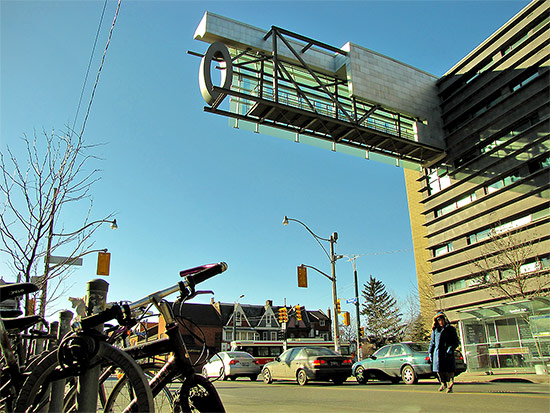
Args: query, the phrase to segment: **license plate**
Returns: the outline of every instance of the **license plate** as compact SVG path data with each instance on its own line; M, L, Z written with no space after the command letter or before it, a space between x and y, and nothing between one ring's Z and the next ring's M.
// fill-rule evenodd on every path
M332 366L338 366L339 364L339 362L333 361L329 364Z
M242 362L242 364L241 362L242 366L248 367L249 365L249 363L247 362Z

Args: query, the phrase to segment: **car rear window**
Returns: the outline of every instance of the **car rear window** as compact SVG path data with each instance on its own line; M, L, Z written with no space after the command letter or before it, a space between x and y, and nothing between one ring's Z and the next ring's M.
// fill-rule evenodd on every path
M306 352L308 356L323 356L327 355L330 356L334 355L338 355L338 354L331 350L327 348L305 348Z
M427 343L408 343L407 345L411 350L421 352L427 352L429 348L429 344Z
M227 354L229 358L253 358L249 353L243 352L228 352Z

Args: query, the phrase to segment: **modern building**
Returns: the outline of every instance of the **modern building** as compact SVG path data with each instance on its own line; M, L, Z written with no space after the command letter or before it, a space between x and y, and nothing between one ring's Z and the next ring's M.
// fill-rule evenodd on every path
M350 42L338 48L280 28L261 29L207 12L195 32L195 38L211 44L202 59L200 75L201 92L207 104L205 111L229 117L232 127L279 136L286 139L404 167L422 312L428 326L435 310L445 310L451 321L459 323L464 351L471 368L483 369L526 366L550 359L550 161L549 157L550 77L550 2L534 0L447 72L440 78ZM222 69L221 86L213 85L210 70L214 59Z

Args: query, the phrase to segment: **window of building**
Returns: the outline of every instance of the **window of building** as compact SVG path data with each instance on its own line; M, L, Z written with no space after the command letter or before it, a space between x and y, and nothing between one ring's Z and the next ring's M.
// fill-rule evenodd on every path
M453 251L453 246L452 242L449 242L449 243L442 246L438 247L432 249L433 253L433 256L436 257L443 255L449 252Z
M529 74L529 72L527 72L527 74L521 78L516 80L515 82L510 85L512 92L514 92L525 86L527 84L539 76L539 72L535 71L534 73Z
M521 179L521 178L518 172L515 172L511 174L488 185L484 188L485 192L485 194L490 194L499 190L514 183L515 182Z
M475 193L471 193L465 197L449 204L435 211L435 216L436 218L440 216L444 215L452 211L468 204L476 200L476 195Z
M531 174L543 169L550 168L550 155L545 156L547 157L540 158L536 160L530 161L528 164L529 173L531 173Z
M235 314L235 318L236 326L242 326L242 314L240 312L236 312Z
M438 169L428 170L428 191L429 195L433 195L450 186L451 182L448 172L447 168L436 168Z
M326 320L323 319L319 320L319 325L322 327L326 326L325 325L325 321Z

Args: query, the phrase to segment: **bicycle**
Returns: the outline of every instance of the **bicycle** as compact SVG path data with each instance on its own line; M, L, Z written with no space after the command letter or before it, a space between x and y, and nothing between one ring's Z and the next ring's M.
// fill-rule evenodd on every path
M23 314L18 310L2 310L2 316L0 316L0 346L3 358L2 363L0 397L0 406L9 411L12 409L17 393L17 389L21 386L25 378L24 370L27 359L25 348L22 337L22 332L27 329L40 322L44 322L42 317L34 315L11 318L3 318L4 313L15 316ZM36 292L39 288L35 284L29 283L14 283L0 286L0 302L2 302Z
M104 411L123 411L154 411L153 398L160 393L166 394L166 387L177 377L181 378L182 383L177 395L173 400L173 412L202 411L224 411L223 404L214 386L205 378L195 372L186 347L170 306L162 298L179 291L181 300L186 300L196 296L199 292L194 289L196 285L226 270L228 266L224 263L202 265L179 273L185 280L169 288L159 291L133 303L125 304L116 304L102 312L85 318L77 325L75 333L65 337L54 357L50 355L40 362L25 382L16 401L16 410L21 411L38 411L51 402L50 384L59 380L66 380L76 375L80 375L92 366L102 365L106 372L99 378L104 383L116 368L122 368L124 375L115 385L110 393L99 390L100 398L105 397L105 405L101 399ZM131 312L151 304L165 317L167 338L123 349L116 348L106 343L106 337L92 328L115 318L121 326L128 326L136 323ZM143 370L133 361L169 353L174 353L147 384ZM135 365L126 363L129 358ZM149 376L154 375L151 370ZM67 409L67 402L63 409Z

